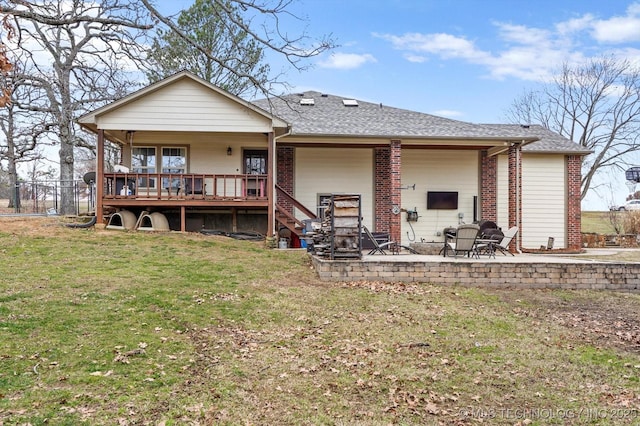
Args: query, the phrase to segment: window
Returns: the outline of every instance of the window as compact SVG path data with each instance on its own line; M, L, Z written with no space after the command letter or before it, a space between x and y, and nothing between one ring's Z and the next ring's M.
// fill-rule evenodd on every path
M162 173L186 173L186 149L182 148L164 147L162 150Z
M133 173L146 174L151 174L156 173L156 147L134 147L132 150L132 160L131 164ZM139 177L137 184L138 187L152 188L156 188L155 178Z
M244 174L267 174L267 150L244 150Z
M162 147L162 173L183 174L186 172L186 148L168 147ZM163 188L180 188L180 178L172 178L170 183L168 178L163 178Z
M160 148L152 147L134 147L132 150L132 159L131 164L133 173L153 175L157 173L159 169L161 173L181 174L186 173L186 147L164 147ZM143 176L138 179L137 186L145 188L156 188L157 185L155 176ZM170 183L168 178L162 178L162 188L168 188L170 187L179 188L180 178L172 178ZM158 159L158 151L160 151L160 156Z

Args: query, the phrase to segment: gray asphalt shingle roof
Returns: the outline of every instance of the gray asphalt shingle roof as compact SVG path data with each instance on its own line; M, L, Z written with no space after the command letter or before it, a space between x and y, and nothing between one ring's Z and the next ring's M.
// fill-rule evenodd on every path
M535 125L524 126L516 124L488 124L504 131L517 131L525 134L534 135L541 140L525 145L523 151L544 153L549 152L562 152L580 154L587 154L591 151L554 132L547 129L540 125Z
M580 146L539 126L524 127L519 125L475 124L365 101L357 100L358 106L345 106L343 100L351 98L311 91L288 95L280 99L252 101L252 103L291 124L291 134L295 136L331 136L401 138L460 139L513 140L541 140L524 146L528 151L551 152L579 152L584 151ZM313 105L300 105L300 99L313 99Z

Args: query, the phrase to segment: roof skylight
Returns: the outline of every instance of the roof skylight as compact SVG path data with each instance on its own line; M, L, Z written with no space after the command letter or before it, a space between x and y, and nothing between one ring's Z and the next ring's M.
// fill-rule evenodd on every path
M314 106L315 102L313 98L302 98L300 101L300 105Z
M358 105L358 101L354 99L343 99L343 105L347 107L357 107Z

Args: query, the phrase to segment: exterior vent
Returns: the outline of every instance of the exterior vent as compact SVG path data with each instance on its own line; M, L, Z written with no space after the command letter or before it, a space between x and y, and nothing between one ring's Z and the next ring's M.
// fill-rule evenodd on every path
M313 98L302 98L300 101L300 105L313 106L315 103Z
M343 99L343 105L347 107L357 107L358 105L358 101L354 99Z

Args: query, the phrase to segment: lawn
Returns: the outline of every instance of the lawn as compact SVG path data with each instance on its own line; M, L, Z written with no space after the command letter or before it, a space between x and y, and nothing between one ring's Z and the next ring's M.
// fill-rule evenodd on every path
M318 281L305 252L264 249L264 244L196 234L125 232L65 228L55 220L2 219L0 227L0 425L265 424L479 424L637 424L640 418L640 302L638 295L599 292L503 291L447 287L432 283L413 284L368 282L327 283Z
M622 222L624 217L627 212L592 211L583 211L581 216L582 232L587 233L610 234L616 234L616 232L612 222Z

